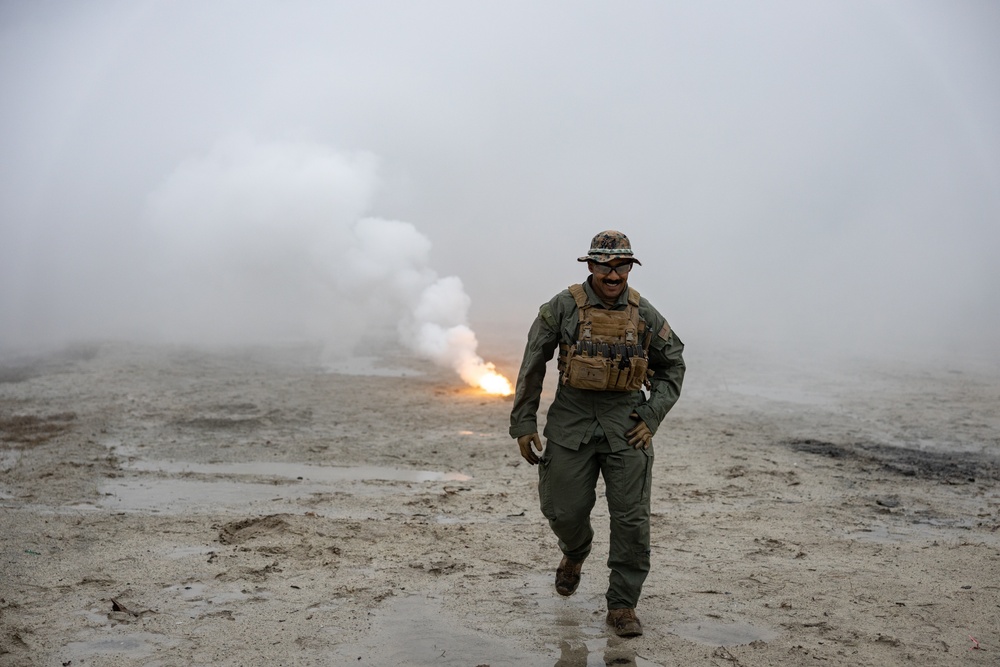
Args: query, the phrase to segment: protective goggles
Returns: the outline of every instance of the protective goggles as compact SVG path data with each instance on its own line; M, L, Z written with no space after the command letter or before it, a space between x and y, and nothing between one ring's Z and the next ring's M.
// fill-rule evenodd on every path
M632 262L628 262L615 266L603 263L591 262L595 273L602 275L607 275L615 271L619 276L623 276L627 274L631 271L633 264Z

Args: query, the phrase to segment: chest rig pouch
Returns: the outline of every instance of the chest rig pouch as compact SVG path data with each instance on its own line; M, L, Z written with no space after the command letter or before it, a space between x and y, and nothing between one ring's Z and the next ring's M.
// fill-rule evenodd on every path
M644 386L648 379L648 349L651 338L644 322L639 316L639 292L629 287L628 304L624 310L608 310L590 305L582 285L576 284L568 287L578 306L579 322L576 341L573 345L561 344L558 365L562 384L579 389L605 391L636 391Z

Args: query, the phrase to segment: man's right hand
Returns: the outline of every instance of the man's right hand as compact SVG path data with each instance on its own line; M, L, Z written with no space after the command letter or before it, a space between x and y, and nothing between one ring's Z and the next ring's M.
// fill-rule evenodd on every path
M539 462L539 458L535 451L542 452L542 444L538 432L521 436L516 439L520 450L521 455L529 464L534 465Z

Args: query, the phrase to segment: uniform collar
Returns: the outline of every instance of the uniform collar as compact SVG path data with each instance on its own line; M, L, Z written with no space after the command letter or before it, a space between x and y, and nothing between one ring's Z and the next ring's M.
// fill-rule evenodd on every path
M590 275L583 283L584 290L587 295L589 303L592 305L607 309L608 308L592 288ZM610 310L618 310L627 306L630 287L627 287L619 296Z

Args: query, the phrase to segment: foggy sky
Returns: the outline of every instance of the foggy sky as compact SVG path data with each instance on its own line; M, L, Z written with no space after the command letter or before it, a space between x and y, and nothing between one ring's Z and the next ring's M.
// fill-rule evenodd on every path
M0 12L0 348L84 338L251 339L341 337L351 345L367 331L392 328L396 304L381 290L408 282L382 270L381 261L406 268L422 286L452 275L464 285L472 328L507 326L525 332L540 303L587 273L577 261L596 232L613 227L627 232L642 263L630 281L663 312L692 349L719 344L791 344L820 352L950 354L971 351L999 358L1000 295L1000 5L992 1L646 2L68 2L5 2ZM359 220L391 221L388 237L363 239ZM365 322L345 326L345 313L359 309Z

